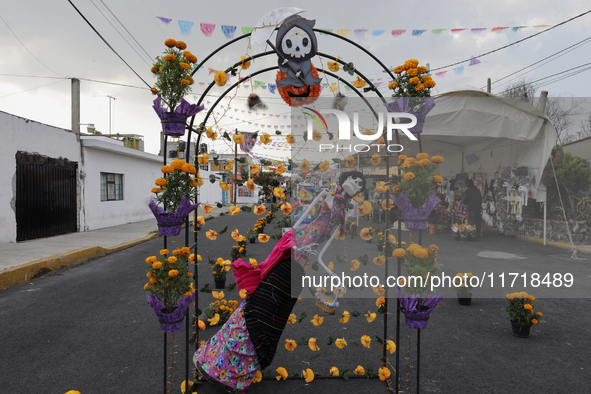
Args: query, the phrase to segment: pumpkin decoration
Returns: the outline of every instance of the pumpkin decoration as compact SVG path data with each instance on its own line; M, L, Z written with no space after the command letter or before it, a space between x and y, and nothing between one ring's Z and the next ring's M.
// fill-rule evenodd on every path
M278 85L278 91L283 100L289 105L293 107L298 107L311 104L320 96L321 90L320 84L310 86L305 86L297 87L293 85L290 85L283 88ZM276 78L277 82L281 81L282 79L286 78L286 73L278 71ZM318 77L318 73L315 67L312 64L311 71L312 75Z

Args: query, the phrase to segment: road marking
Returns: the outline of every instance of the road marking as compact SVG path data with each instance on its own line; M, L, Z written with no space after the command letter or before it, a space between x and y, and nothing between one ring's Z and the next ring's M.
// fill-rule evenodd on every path
M484 251L477 254L478 257L488 258L499 259L526 259L526 257L523 257L515 254L496 251Z

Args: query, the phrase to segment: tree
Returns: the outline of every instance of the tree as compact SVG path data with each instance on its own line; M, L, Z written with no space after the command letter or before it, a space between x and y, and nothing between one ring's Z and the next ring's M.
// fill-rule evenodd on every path
M574 124L576 115L579 115L580 105L575 99L552 97L547 98L544 113L554 126L557 132L559 142L564 143L576 140L574 136L568 133L570 127ZM499 96L503 97L514 98L525 101L537 107L539 99L535 97L539 87L523 79L508 86Z

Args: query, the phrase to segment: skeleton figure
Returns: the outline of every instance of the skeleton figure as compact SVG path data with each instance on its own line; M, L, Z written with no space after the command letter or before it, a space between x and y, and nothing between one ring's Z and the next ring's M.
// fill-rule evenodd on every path
M311 72L311 58L315 56L317 51L317 42L313 27L316 21L310 20L295 15L283 22L278 31L276 41L277 50L286 58L295 71L295 73L281 57L278 60L278 64L281 71L288 75L276 83L278 86L284 88L288 86L300 87L305 86L298 77L301 76L305 81L307 86L312 86L320 83L321 79L314 77Z

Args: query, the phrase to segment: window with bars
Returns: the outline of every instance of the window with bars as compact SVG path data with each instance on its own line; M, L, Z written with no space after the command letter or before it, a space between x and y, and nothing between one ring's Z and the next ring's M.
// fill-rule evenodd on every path
M101 173L100 182L101 201L110 201L123 200L123 174Z
M199 170L209 171L209 164L204 164L206 165L199 165Z

